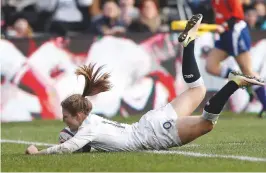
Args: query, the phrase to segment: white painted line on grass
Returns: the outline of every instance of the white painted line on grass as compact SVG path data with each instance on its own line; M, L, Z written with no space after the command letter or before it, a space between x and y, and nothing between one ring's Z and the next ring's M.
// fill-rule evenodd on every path
M200 147L200 145L198 144L186 144L188 145L183 145L182 148L191 148Z
M188 156L197 157L214 158L218 158L231 159L247 161L254 162L266 162L266 158L262 158L245 156L228 155L212 154L208 154L192 152L183 151L169 150L167 151L145 151L145 152L157 154L172 154ZM30 145L30 144L38 146L52 146L57 144L44 143L40 142L36 142L17 140L13 140L1 139L0 143L10 143L21 144L25 144ZM190 144L186 146L196 147L201 145L195 144Z
M38 142L25 141L19 140L15 140L1 139L1 143L8 143L23 144L31 145L42 146L52 146L57 144L53 144Z
M231 159L247 161L256 162L266 162L266 158L261 158L245 156L228 155L212 154L208 154L192 152L182 151L169 150L167 151L146 151L150 153L161 154L175 154L189 156L195 157L199 157L216 158L220 158Z

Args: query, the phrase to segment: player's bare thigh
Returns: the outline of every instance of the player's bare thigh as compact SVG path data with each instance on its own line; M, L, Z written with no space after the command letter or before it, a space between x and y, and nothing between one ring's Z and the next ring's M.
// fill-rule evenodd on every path
M240 54L236 57L236 60L242 72L243 73L247 75L256 76L258 77L259 75L255 72L252 70L252 62L250 52L246 51L247 52L244 52Z
M221 68L220 63L228 57L228 54L224 51L220 49L214 48L213 48L210 53L208 57L207 56L206 65L206 71L214 75L215 75L219 76L221 72Z
M178 137L181 141L183 145L190 142L208 132L212 130L213 126L213 124L209 121L207 121L200 116L190 116L195 110L197 108L204 98L206 93L206 89L204 85L201 86L193 88L191 88L187 90L171 102L171 104L176 113L178 117L176 121L176 129Z
M209 121L206 120L201 117L203 116L186 116L182 117L179 117L176 123L177 133L178 131L178 136L181 141L182 145L184 145L190 142L207 133L211 131L212 130L214 125Z
M171 104L176 113L176 115L180 117L185 116L190 116L193 112L197 108L204 98L206 93L206 88L204 85L193 88L191 88L187 90L177 97L171 102Z

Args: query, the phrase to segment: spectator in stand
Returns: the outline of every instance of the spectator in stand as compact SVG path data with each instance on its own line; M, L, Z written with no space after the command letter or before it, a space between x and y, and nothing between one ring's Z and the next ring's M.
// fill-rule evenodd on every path
M266 30L266 21L264 21L261 26L261 30Z
M256 9L258 15L257 22L257 26L259 29L263 29L263 25L265 28L266 22L266 4L262 1L258 1L254 4L254 8Z
M120 19L120 10L117 4L113 1L106 1L103 7L103 14L97 18L95 18L92 22L92 32L98 35L110 35L121 34L125 33L125 28L123 23Z
M30 28L34 28L37 20L38 20L38 17L37 12L35 8L35 5L37 0L2 0L1 3L1 9L2 9L1 13L3 13L3 18L5 22L4 30L5 29L8 27L14 28L15 25L19 24L20 26L25 25L25 26L28 25L32 27ZM14 23L18 22L17 23L17 24Z
M203 15L203 19L202 22L205 23L214 23L214 17L213 10L211 5L211 1L209 0L187 0L188 5L190 6L191 10L194 13L192 14L196 14L201 13Z
M4 14L1 10L1 38L4 37L5 37L6 31L6 22L4 16Z
M91 16L91 20L94 16L96 16L101 14L101 5L100 7L101 3L101 0L93 0L93 2L89 8L89 12Z
M134 21L128 26L128 30L132 32L150 32L154 33L163 30L162 25L162 21L160 17L158 8L156 4L153 0L143 0L141 6L140 14L140 18L138 20Z
M93 3L92 0L39 0L37 3L37 8L39 12L40 13L44 15L45 14L46 15L43 20L46 20L45 25L45 31L49 31L53 33L58 33L57 28L64 27L67 31L78 32L85 30L86 30L89 18L89 14L88 7Z
M15 37L20 38L28 38L33 36L33 32L31 27L26 19L21 18L17 20L16 20L13 26L12 27L8 27L7 30L7 36Z
M241 0L243 9L244 11L245 12L249 10L253 7L253 0Z
M254 30L258 29L256 27L258 15L256 10L254 9L250 9L246 11L245 16L245 20L247 23L250 30Z
M120 0L119 2L120 10L121 8L121 13L120 20L127 26L129 26L132 22L133 21L137 20L139 17L139 12L138 8L137 8L133 5L135 4L135 0Z

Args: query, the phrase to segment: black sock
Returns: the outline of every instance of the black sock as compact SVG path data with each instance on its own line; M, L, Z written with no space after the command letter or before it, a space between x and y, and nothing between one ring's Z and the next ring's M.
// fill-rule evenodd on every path
M209 113L216 114L220 114L224 106L229 98L239 87L234 81L230 81L217 93L211 98L204 108L205 111Z
M191 83L196 81L201 77L197 64L194 54L194 48L195 40L192 40L185 48L184 46L183 55L182 71L183 77L186 83Z

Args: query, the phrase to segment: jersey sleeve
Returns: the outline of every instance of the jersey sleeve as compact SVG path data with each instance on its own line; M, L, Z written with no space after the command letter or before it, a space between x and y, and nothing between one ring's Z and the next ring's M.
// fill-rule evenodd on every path
M71 153L82 148L82 147L91 142L95 139L96 135L95 132L93 132L91 128L87 127L81 127L78 131L76 135L70 139L63 143L46 149L41 151L40 150L40 154L49 154L66 153Z

